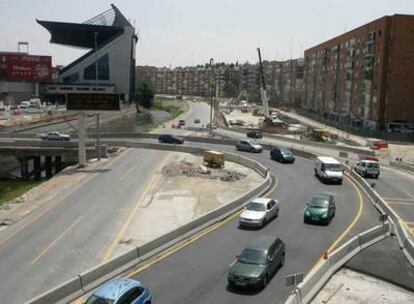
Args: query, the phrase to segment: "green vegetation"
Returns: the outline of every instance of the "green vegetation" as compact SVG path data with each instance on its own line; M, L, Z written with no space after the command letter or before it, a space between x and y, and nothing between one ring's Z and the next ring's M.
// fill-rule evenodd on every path
M185 110L184 108L174 104L170 104L164 103L161 101L157 100L154 104L153 108L165 111L171 114L172 114L173 118L175 118L185 112Z
M150 79L144 79L139 85L137 89L137 92L135 97L136 100L137 112L139 112L139 105L143 106L143 107L148 109L152 107L153 106L155 91L153 87L153 85Z
M26 181L18 180L14 180L12 181L0 181L0 205L1 205L12 200L17 198L31 189L41 183L41 181L36 181L32 180Z

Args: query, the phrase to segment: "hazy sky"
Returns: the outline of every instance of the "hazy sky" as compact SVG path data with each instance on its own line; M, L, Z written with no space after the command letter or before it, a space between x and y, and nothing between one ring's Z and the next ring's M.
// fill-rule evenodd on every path
M261 46L263 59L285 59L303 56L303 51L308 48L344 32L385 15L400 14L414 14L414 0L252 0L126 0L122 1L90 0L0 0L0 51L16 51L18 41L29 41L31 54L48 55L53 56L53 64L67 64L79 57L85 50L50 44L50 34L42 27L36 23L35 19L72 22L82 22L110 8L110 3L116 4L123 14L134 22L140 38L137 47L137 60L139 65L176 66L204 64L212 57L218 62L257 62L256 48Z

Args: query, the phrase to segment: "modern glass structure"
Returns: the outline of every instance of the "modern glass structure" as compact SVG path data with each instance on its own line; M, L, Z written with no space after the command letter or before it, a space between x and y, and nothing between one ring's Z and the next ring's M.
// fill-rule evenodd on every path
M58 84L48 85L43 88L43 94L48 95L76 92L109 92L122 94L120 99L128 102L134 96L135 80L135 46L138 40L135 29L113 3L110 9L80 24L76 23L58 22L37 20L37 22L49 31L51 35L51 43L59 44L88 49L91 50L59 71Z

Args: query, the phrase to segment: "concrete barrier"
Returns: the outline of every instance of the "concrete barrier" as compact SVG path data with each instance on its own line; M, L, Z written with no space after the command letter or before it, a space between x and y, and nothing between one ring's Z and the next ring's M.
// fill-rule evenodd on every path
M61 284L53 289L46 292L25 303L35 304L58 303L65 296L71 294L75 294L82 291L82 285L80 276L77 276Z
M368 243L372 244L379 241L388 235L387 225L379 225L351 239L331 253L326 260L325 260L316 268L306 275L304 281L297 286L296 294L291 294L285 302L285 304L303 304L310 303L311 301L334 273L340 269L343 265L362 250L364 245Z
M87 271L67 282L35 298L27 303L58 303L62 301L66 302L74 299L84 292L92 289L112 277L139 263L142 260L154 255L180 241L185 237L192 235L206 226L214 224L240 208L253 197L262 193L271 186L271 177L269 171L259 163L246 157L224 152L225 158L255 170L265 178L262 183L224 206L216 209L160 237L97 266ZM154 149L185 152L190 153L200 153L206 149L193 147L174 145L169 145L150 143L140 143L123 141L115 143L118 145Z

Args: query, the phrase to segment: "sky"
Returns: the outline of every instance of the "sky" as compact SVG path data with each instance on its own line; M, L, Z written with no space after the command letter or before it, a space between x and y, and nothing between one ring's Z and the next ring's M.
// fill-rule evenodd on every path
M28 41L30 53L36 55L52 55L53 65L67 65L89 50L58 45L49 43L50 34L41 26L36 23L36 19L54 21L81 23L110 8L110 4L114 3L121 11L135 25L139 38L137 46L137 65L148 65L172 67L205 64L212 58L217 62L258 62L256 47L261 47L263 60L282 60L292 58L303 57L304 50L366 23L386 15L401 14L414 14L414 0L182 0L70 0L0 0L0 51L17 51L17 42Z

